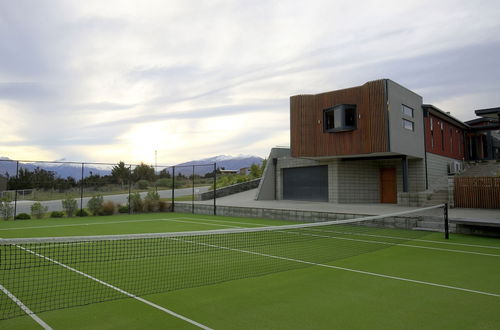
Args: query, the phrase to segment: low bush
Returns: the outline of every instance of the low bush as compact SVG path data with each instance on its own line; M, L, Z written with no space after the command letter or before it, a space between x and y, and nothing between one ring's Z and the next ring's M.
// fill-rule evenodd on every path
M160 179L158 179L156 183L158 185L156 186L170 188L172 185L172 179L162 178Z
M132 193L129 197L129 202L130 208L132 213L141 212L143 211L143 202L141 197L139 193Z
M64 212L60 211L53 211L50 213L50 217L53 218L60 218L64 217Z
M93 215L99 215L101 211L104 202L103 197L104 196L98 195L91 197L90 199L87 203L87 207Z
M144 199L143 207L144 211L149 212L157 212L159 209L159 205L160 199L159 195L156 191L152 190L147 193L147 194Z
M47 213L48 209L48 207L47 206L43 206L40 202L36 202L32 204L30 209L32 217L36 219L40 219L44 217L45 213Z
M64 200L62 200L62 206L65 211L67 216L69 217L73 217L78 207L77 202L74 198L69 197Z
M117 208L119 213L121 213L126 214L124 213L129 213L129 209L128 205L118 205Z
M31 216L29 214L25 213L21 213L17 215L13 218L16 220L26 220L31 219Z
M101 209L100 214L105 215L113 215L115 212L115 204L111 201L107 201L105 202L104 202Z
M83 217L89 216L90 215L89 212L84 209L81 209L76 212L76 216Z
M162 212L167 212L171 210L171 203L167 201L159 201L159 211Z
M14 208L9 198L3 198L5 199L0 199L0 217L4 220L9 220L13 215Z

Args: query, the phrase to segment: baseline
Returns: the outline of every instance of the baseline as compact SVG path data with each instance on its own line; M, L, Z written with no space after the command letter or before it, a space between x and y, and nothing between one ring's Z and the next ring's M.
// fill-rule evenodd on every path
M202 329L208 330L212 330L212 329L204 325L186 317L173 311L142 298L110 284L99 279L91 275L85 273L72 267L62 263L54 259L47 257L29 249L23 247L19 245L15 245L20 249L32 254L36 256L54 263L64 268L74 272L97 282L101 284L119 292L129 297L137 300L155 308L185 321L194 325Z

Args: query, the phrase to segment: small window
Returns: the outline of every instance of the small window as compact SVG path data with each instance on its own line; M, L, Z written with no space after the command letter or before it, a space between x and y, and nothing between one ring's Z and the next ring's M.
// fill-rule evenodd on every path
M324 132L333 132L348 131L356 129L356 105L341 104L324 110Z
M403 128L408 129L406 130L414 131L414 122L404 119L402 119L402 124Z
M405 105L402 105L402 109L401 107L402 113L403 115L413 118L414 113L414 109Z

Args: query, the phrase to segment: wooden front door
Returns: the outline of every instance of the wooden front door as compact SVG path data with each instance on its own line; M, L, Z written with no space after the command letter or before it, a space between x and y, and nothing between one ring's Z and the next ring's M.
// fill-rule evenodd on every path
M381 203L397 203L397 196L396 173L396 168L380 168L380 199Z

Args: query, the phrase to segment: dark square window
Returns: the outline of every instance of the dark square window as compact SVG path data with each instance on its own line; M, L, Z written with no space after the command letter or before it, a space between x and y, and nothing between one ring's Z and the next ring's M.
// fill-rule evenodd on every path
M403 128L408 129L406 130L414 131L414 122L404 119L402 119L402 124Z
M356 129L356 105L345 104L341 104L324 110L324 132L335 132L348 131Z
M403 104L401 110L403 115L413 118L413 112L414 112L413 108L407 106Z

